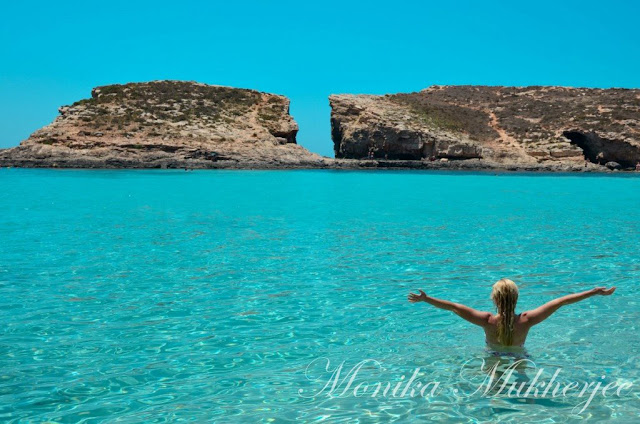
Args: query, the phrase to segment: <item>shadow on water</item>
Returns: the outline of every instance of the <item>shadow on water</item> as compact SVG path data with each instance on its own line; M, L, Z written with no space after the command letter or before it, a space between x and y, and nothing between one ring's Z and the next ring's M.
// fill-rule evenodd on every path
M530 355L523 349L520 353L487 351L484 356L482 370L490 379L484 396L502 400L508 403L516 405L529 404L535 404L540 406L560 408L574 406L568 403L555 400L540 396L540 390L544 390L532 375L536 375L538 368ZM515 411L511 409L497 407L493 409L494 413L506 413Z

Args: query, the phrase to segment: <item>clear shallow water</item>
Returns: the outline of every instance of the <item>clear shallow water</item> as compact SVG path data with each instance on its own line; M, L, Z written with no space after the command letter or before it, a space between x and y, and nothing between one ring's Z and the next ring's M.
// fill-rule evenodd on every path
M521 288L520 310L530 309L557 296L602 285L618 285L614 297L598 297L565 308L530 332L526 347L537 366L552 371L562 368L561 381L640 382L639 290L640 264L640 177L460 174L397 172L268 171L68 171L0 169L0 421L110 422L199 421L237 422L377 422L435 420L454 422L595 422L600 421L637 422L640 412L637 386L620 397L596 397L581 415L570 414L578 399L511 399L469 395L482 373L476 365L485 355L482 330L445 311L405 302L408 291L421 288L430 294L490 311L490 284L504 276L514 279ZM379 360L384 370L369 365L362 368L362 382L407 381L417 366L421 382L440 381L439 393L426 397L354 396L331 398L319 393L329 378L322 358L329 358L332 368L345 360L344 372L362 360Z

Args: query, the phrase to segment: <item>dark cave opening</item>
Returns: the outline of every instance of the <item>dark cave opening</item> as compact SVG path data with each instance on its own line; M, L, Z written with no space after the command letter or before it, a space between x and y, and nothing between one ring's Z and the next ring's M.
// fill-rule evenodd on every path
M617 162L624 168L633 168L640 159L640 149L630 144L623 141L605 139L592 132L570 131L564 131L563 135L570 140L570 143L576 145L583 150L584 155L587 160L596 164L604 165L608 162Z
M599 163L597 157L600 151L600 150L593 145L595 143L588 141L589 135L581 132L575 131L564 131L563 135L570 140L570 143L576 145L583 150L584 155L586 159L593 163Z

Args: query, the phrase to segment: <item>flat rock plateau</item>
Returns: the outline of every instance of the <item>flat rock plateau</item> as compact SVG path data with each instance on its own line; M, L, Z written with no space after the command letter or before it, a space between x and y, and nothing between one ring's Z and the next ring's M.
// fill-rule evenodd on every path
M336 159L321 157L296 144L297 124L289 113L289 99L283 96L250 90L180 81L155 81L98 87L92 90L91 97L59 108L60 115L50 124L38 130L16 147L0 151L0 166L82 168L217 168L270 169L293 168L505 170L562 172L632 170L640 159L640 90L553 87L433 86L419 92L387 95L332 95L329 99L331 110L331 133Z
M151 82L102 86L92 90L91 97L59 109L60 115L50 124L37 131L15 148L0 151L0 165L27 167L100 168L252 168L321 167L325 159L296 144L297 124L289 113L289 101L286 97L252 90L177 81L155 81Z
M332 136L336 158L359 159L372 158L381 166L390 167L572 171L606 171L610 169L634 169L640 158L640 89L600 89L553 87L432 86L420 92L389 95L330 95Z

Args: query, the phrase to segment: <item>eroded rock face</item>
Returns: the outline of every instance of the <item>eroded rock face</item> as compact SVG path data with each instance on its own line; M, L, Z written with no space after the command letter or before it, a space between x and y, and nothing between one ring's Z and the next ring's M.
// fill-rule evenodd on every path
M289 101L287 97L250 90L177 81L156 81L152 82L105 86L92 89L92 97L58 109L60 114L53 123L35 132L17 147L0 152L0 164L17 166L170 168L175 167L206 168L211 167L246 167L301 166L312 165L323 159L296 144L297 124L289 114Z
M479 160L497 164L514 164L526 166L557 163L574 165L586 161L603 166L608 162L616 162L625 168L632 168L640 158L640 90L620 89L592 89L553 87L434 86L420 92L382 96L360 95L330 95L332 136L336 157L361 159L373 154L374 158L413 160Z

